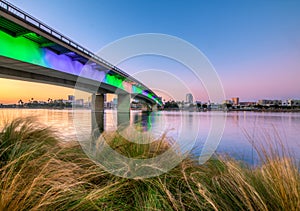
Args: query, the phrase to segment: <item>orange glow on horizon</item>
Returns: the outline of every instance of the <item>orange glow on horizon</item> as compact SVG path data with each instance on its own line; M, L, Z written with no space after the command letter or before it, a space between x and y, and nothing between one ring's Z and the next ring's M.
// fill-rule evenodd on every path
M17 80L13 80L0 78L0 103L5 104L17 104L20 99L24 102L28 102L29 99L33 98L39 101L47 101L48 98L55 99L67 99L69 95L74 95L74 90L72 89L58 86L39 83L30 82Z

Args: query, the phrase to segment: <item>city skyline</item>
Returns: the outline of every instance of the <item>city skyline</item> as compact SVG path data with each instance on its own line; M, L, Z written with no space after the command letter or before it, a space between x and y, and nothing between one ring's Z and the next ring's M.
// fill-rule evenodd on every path
M212 103L213 104L219 104L230 103L234 105L238 105L241 103L249 103L264 104L268 104L266 103L262 103L260 102L269 101L274 101L282 103L284 103L288 101L294 101L292 100L300 101L299 98L283 98L285 99L265 98L254 99L250 101L249 101L245 99L241 99L239 96L235 96L224 99L224 101L220 102L216 102L208 100L208 101L203 100L199 99L194 99L194 96L190 93L186 93L184 98L175 100L175 99L168 98L170 99L162 99L163 102L169 102L173 101L178 102L183 102L191 104L196 104L200 102L201 103L208 104ZM73 98L73 101L76 100L82 100L85 102L90 102L91 98L91 94L89 94L83 93L75 95L66 93L68 94L63 95L61 92L58 98L57 95L45 95L45 93L41 93L42 97L38 98L30 96L23 95L23 97L17 98L15 98L19 100L15 101L9 101L5 102L0 100L0 104L7 105L12 104L10 105L17 104L21 101L25 103L32 101L42 102L46 102L50 100L59 100L72 101L70 98ZM113 94L107 93L105 98L105 102L111 102L117 99L117 95ZM55 88L54 84L49 86L54 86ZM68 89L71 90L73 89Z
M10 2L88 48L95 52L107 44L123 37L139 33L156 32L168 34L176 36L189 42L202 51L208 58L219 75L227 98L238 96L246 101L251 101L261 99L295 99L299 98L300 89L299 72L300 65L298 61L300 50L300 15L298 14L300 3L296 1L269 1L259 2L215 1L207 3L200 1L176 2L168 3L168 1L140 3L134 0L130 5L121 1L91 1L87 2L77 0L76 4L70 4L67 0L60 1L56 0L48 2L33 1L27 2L16 0L11 0ZM46 95L52 98L60 98L69 94L73 94L74 90L49 85L0 79L0 103L12 103L22 98L31 97L39 99ZM148 56L123 61L119 66L125 71L133 75L142 70L152 69L167 70L189 83L195 100L207 101L207 94L203 86L193 79L184 76L185 68L166 59ZM142 80L147 85L158 79L154 77L149 77ZM187 91L185 90L176 95L176 99L184 99ZM65 11L67 7L69 11L67 17ZM88 13L79 12L87 10L91 11ZM48 12L44 12L42 8L47 8ZM176 86L173 84L164 83L169 86ZM177 9L181 9L181 13L177 13ZM107 12L113 10L114 14Z

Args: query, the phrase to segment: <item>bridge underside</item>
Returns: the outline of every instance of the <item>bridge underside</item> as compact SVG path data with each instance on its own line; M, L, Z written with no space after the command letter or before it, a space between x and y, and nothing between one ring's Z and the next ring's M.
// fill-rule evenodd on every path
M71 74L51 69L37 65L32 64L9 58L8 57L0 56L0 77L10 79L34 82L49 84L71 88L75 88L86 92L95 94L100 93L105 94L103 93L126 94L130 94L125 91L114 86L94 80L83 78L78 79L78 76ZM140 94L132 95L132 97L136 99L142 100L150 104L156 104L145 96Z

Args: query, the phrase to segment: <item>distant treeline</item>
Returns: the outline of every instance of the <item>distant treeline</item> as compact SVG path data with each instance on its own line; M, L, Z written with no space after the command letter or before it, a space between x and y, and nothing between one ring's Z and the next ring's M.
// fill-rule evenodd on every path
M18 103L19 104L12 104L6 105L0 104L0 108L52 108L61 109L68 108L72 108L72 103L70 102L63 102L63 100L50 100L47 102L39 102L35 100L31 100L27 103L22 103L24 102L20 100Z

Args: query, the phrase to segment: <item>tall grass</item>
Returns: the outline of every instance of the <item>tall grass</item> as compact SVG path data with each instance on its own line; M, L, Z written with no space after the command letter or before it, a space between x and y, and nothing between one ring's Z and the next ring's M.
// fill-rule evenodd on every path
M17 119L5 125L0 134L0 210L299 210L300 204L300 180L298 164L287 153L283 146L276 147L271 142L266 146L257 146L257 150L261 158L261 165L254 167L247 166L229 157L220 157L209 160L205 165L198 165L197 160L191 155L170 171L157 177L147 178L128 179L115 176L103 170L86 156L79 145L71 141L67 143L59 141L51 130L30 119ZM138 145L124 140L116 133L106 133L106 138L111 147L129 157L153 157L167 150L171 146L165 137L148 145ZM282 151L277 151L281 147Z

